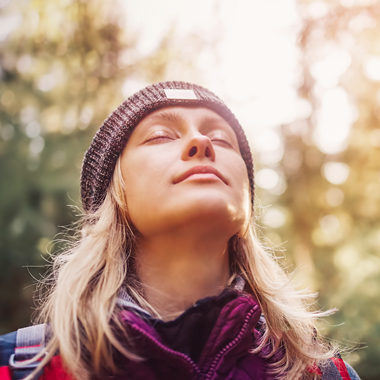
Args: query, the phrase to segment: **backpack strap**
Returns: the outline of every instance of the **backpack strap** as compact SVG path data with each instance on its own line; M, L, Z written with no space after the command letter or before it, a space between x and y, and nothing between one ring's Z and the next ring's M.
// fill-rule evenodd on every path
M322 380L356 380L356 379L360 380L356 373L352 369L352 375L350 375L346 364L340 356L339 354L335 357L333 357L323 362L319 367L315 366L308 368L308 372L312 373L316 373L322 376Z
M43 360L41 358L32 362L33 363L27 362L36 355L42 352L46 346L47 325L43 324L39 325L35 325L19 329L16 336L16 344L15 353L10 356L9 363L9 367L11 371L13 380L23 379L32 372L39 364ZM42 373L38 373L33 379L37 380Z
M327 365L328 371L324 368L322 371L324 375L323 376L322 380L333 379L338 378L336 379L351 380L351 378L348 372L345 364L343 360L339 355L338 357L334 357L329 360Z

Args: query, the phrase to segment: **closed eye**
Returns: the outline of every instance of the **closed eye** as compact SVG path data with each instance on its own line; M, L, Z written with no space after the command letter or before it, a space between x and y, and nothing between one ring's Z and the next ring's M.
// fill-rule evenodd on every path
M211 140L214 144L215 143L219 145L226 146L233 148L232 144L226 139L224 138L215 137L217 138L211 138Z
M146 143L150 142L154 142L158 143L162 142L166 142L175 138L167 133L161 131L157 131L155 132L149 136L147 138L144 142Z

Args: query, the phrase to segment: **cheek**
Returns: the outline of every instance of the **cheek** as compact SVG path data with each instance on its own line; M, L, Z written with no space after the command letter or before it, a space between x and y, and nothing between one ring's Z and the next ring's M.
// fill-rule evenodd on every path
M167 177L164 175L168 168L160 161L154 160L144 155L140 155L128 153L122 156L121 167L122 174L125 185L125 191L128 210L130 220L139 231L142 225L148 223L153 220L158 211L157 209L162 203L165 197L166 181Z
M144 209L141 205L144 199L147 199L146 189L150 187L145 183L147 177L146 173L147 169L143 159L136 157L132 154L126 154L124 153L121 160L121 171L123 179L125 186L125 192L129 214L130 219L134 222L134 216L136 212L136 209L141 209L142 213Z
M230 170L232 174L232 184L236 192L239 193L242 199L250 199L250 188L248 174L247 169L245 163L241 157L237 159L229 161L231 166Z

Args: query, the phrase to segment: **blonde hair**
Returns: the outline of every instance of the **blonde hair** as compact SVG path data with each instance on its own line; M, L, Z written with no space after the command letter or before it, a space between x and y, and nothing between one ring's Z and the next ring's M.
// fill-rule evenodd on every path
M51 273L45 282L50 283L50 288L42 303L38 322L49 323L52 330L52 336L46 349L46 355L37 369L41 368L59 351L67 370L73 376L78 379L90 379L94 374L98 376L108 371L117 373L118 369L114 357L117 351L130 360L142 360L133 351L120 343L120 334L124 334L128 343L128 337L117 318L118 310L116 303L117 294L122 287L131 295L140 306L155 316L158 315L145 298L134 269L135 236L129 220L123 180L121 173L120 160L118 160L111 183L103 203L97 211L83 215L80 226L80 236L62 253L54 258ZM317 378L316 374L309 373L306 369L332 356L334 352L321 338L317 332L316 319L329 313L312 312L308 310L309 295L295 291L291 285L288 277L278 263L271 251L264 248L256 235L253 220L251 225L244 236L235 236L230 239L229 248L232 278L240 274L246 281L246 288L259 302L266 321L264 334L253 351L267 358L271 365L271 371L281 379ZM279 351L284 352L279 359L275 354ZM27 379L33 379L31 374Z

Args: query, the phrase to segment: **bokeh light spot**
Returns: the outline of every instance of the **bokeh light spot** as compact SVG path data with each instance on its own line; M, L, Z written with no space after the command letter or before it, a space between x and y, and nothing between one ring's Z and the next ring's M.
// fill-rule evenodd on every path
M279 228L285 225L287 219L285 214L284 211L278 208L272 207L264 212L262 219L262 222L272 228Z
M344 199L344 193L340 189L334 188L330 188L325 194L326 200L329 205L333 207L336 207L341 205Z
M319 149L324 153L329 154L334 154L340 152L346 148L347 140L351 130L352 123L355 117L353 106L349 103L347 92L342 88L336 87L327 91L322 97L321 108L318 114L318 123L313 135L314 140Z
M24 73L29 71L32 65L32 60L30 56L28 55L24 55L20 57L17 62L17 69L19 73Z
M1 125L0 131L0 135L3 140L6 141L10 140L13 137L14 133L14 127L10 124L6 124L2 126Z
M266 169L262 169L256 174L255 179L256 184L260 187L264 189L269 189L273 188L277 185L279 181L279 177L278 173L274 170L273 169L265 168Z
M38 81L38 86L39 90L44 91L42 92L47 92L53 89L56 84L56 79L54 75L52 74L45 74L47 75L43 75Z
M345 50L340 48L334 47L332 52L328 54L326 58L311 65L310 71L313 76L321 85L326 87L335 86L339 83L339 79L341 75L345 72L350 65L352 60L350 54Z
M350 170L347 164L340 162L327 162L329 163L325 163L322 167L322 172L325 178L331 183L336 185L344 183L347 180L349 173Z
M37 136L30 141L29 148L31 154L34 155L38 155L44 149L45 143L44 139L40 136Z
M378 56L370 56L364 64L364 72L366 76L370 79L374 81L380 81L380 57Z
M37 137L40 133L41 132L41 128L40 124L36 121L31 121L27 126L25 132L28 137L33 138Z

